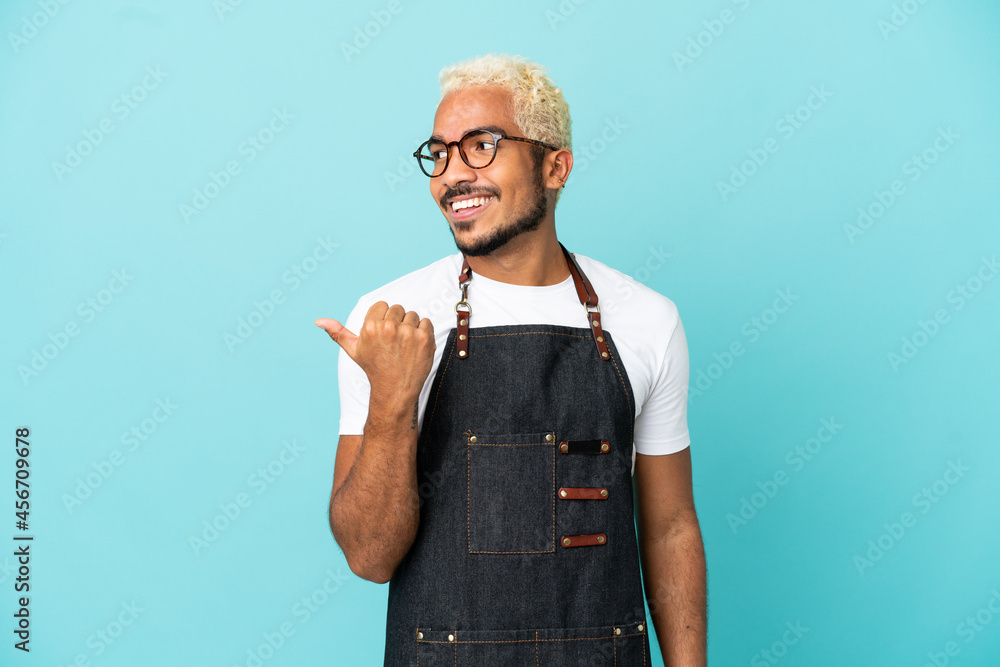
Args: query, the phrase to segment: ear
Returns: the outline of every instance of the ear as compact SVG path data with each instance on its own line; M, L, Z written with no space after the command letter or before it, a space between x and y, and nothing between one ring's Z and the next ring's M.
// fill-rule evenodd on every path
M568 149L562 149L553 152L546 156L543 165L543 175L545 187L553 190L557 190L563 187L568 179L573 165L573 155Z

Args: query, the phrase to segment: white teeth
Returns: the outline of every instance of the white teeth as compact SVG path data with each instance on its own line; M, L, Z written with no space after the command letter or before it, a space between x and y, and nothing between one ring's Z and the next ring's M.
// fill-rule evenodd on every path
M486 205L485 204L493 198L491 197L474 197L474 198L452 203L453 211L461 210L469 207Z

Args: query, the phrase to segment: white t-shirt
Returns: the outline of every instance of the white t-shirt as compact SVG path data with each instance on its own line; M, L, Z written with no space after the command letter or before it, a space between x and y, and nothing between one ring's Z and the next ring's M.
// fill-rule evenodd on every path
M687 418L689 360L685 334L674 302L636 280L593 259L575 253L578 264L589 279L600 300L602 327L611 334L629 379L636 406L634 433L635 451L645 455L664 455L679 451L690 445ZM458 252L403 276L361 297L343 325L357 335L370 306L379 300L398 305L432 321L437 345L431 370L418 399L418 430L422 422L431 387L451 330L456 327L455 303L461 299L458 278L462 265L462 255ZM475 273L467 291L471 307L470 328L523 324L547 324L590 328L585 309L579 300L571 275L558 285L526 286L499 282ZM341 406L340 435L362 435L367 417L370 386L365 372L341 348L337 362Z

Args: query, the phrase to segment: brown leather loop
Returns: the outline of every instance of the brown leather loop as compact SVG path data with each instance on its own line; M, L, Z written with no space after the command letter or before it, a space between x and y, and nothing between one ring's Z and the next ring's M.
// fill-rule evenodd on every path
M468 285L471 282L472 274L467 258L463 254L463 267L459 277L459 285L462 290L462 298L455 306L457 322L456 341L456 353L460 359L468 358L468 337L469 323L471 315L471 308L466 300ZM467 307L464 310L458 307L463 304Z
M566 500L603 500L608 498L608 489L603 487L561 487L556 495L561 499Z
M607 536L603 533L596 534L574 535L565 535L560 538L560 545L564 547L589 546L599 546L607 543Z
M587 310L588 322L597 346L599 357L604 360L610 360L610 355L601 325L598 297L591 283L577 263L573 255L559 242L560 247L565 255L578 297ZM456 305L458 329L457 353L460 358L468 358L468 326L471 312L467 310L459 310L458 305L464 304L468 307L466 299L467 289L473 275L467 259L463 253L463 263L462 270L459 276L459 286L462 290L462 299Z
M583 305L590 307L596 307L598 304L598 298L592 287L580 268L572 254L560 243L560 247L565 255L569 269L573 278L578 297Z

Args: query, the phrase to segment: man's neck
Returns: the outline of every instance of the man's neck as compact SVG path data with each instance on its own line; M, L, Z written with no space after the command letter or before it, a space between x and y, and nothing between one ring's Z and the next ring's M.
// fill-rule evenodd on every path
M520 235L495 252L488 255L477 257L467 257L473 274L479 274L495 281L519 285L541 286L558 284L570 276L570 272L567 262L553 229L552 233L536 236L535 232Z

